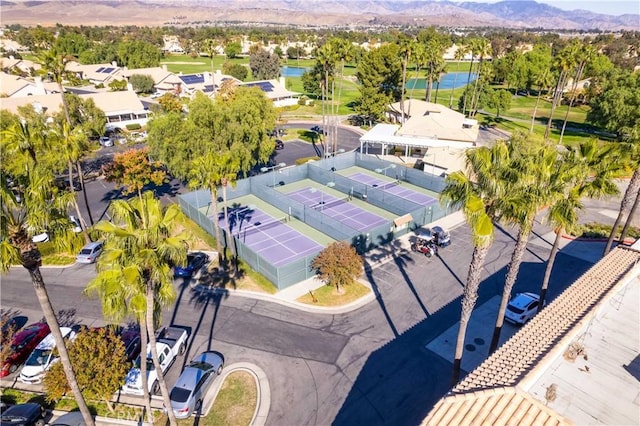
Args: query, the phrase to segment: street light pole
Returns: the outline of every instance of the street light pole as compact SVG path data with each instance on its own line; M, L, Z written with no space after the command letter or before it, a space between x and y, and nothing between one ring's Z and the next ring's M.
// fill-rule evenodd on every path
M276 187L275 178L275 170L286 166L286 163L282 162L273 166L267 167L263 167L260 169L262 173L267 173L265 172L273 171L273 182L272 187Z

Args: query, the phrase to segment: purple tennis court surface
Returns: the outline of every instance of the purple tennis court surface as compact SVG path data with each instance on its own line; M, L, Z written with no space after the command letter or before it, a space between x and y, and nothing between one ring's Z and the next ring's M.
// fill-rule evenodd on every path
M310 187L287 193L287 196L327 215L358 231L363 231L388 222L388 220L382 217L349 203L347 199L340 199L324 192L316 188Z
M399 181L393 181L385 180L371 176L367 174L359 172L346 177L383 191L411 201L419 205L425 206L436 203L436 199L425 194L416 191L401 185Z
M281 218L276 218L258 209L246 207L241 207L228 209L229 222L231 234L275 266L283 266L295 260L321 251L324 247L313 240L300 233L286 224ZM227 229L226 223L221 213L219 224L222 229Z

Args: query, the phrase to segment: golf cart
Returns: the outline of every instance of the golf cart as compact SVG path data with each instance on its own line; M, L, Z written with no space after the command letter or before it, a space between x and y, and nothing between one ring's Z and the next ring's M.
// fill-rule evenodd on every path
M423 254L427 257L431 257L433 254L437 255L437 247L432 240L428 240L420 237L416 237L415 241L411 245L411 250Z
M419 228L415 230L415 232L418 238L423 239L434 244L439 247L443 248L451 244L450 232L439 226L435 226L430 228Z

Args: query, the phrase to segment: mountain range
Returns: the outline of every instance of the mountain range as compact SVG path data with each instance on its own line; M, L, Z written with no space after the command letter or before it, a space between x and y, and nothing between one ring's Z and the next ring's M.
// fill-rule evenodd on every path
M567 11L545 4L529 0L510 0L494 3L409 0L270 0L266 1L248 0L104 0L87 1L73 0L1 0L2 24L42 25L47 26L58 23L69 25L140 25L149 26L172 25L190 25L222 23L237 23L271 25L292 25L312 27L348 27L352 28L391 25L439 26L452 27L490 27L583 30L599 29L605 31L640 30L640 13L615 16L596 13L584 10Z

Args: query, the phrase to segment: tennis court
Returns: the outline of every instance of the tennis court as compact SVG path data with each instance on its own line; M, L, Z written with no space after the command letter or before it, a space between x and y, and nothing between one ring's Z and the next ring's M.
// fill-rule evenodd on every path
M274 217L252 206L236 206L232 208L228 208L229 226L231 234L237 239L249 247L262 257L276 266L285 265L295 260L321 251L324 247L286 224L289 219L285 216L281 218ZM220 227L225 230L227 226L222 214L220 214Z
M314 209L343 223L351 228L360 231L364 231L388 222L389 220L361 208L350 203L349 197L341 198L336 197L314 187L308 187L287 193L287 196L302 203L306 206Z
M422 206L426 206L437 203L436 199L427 195L406 187L402 185L400 180L386 180L363 173L359 172L346 176L349 178L369 186L411 201Z

